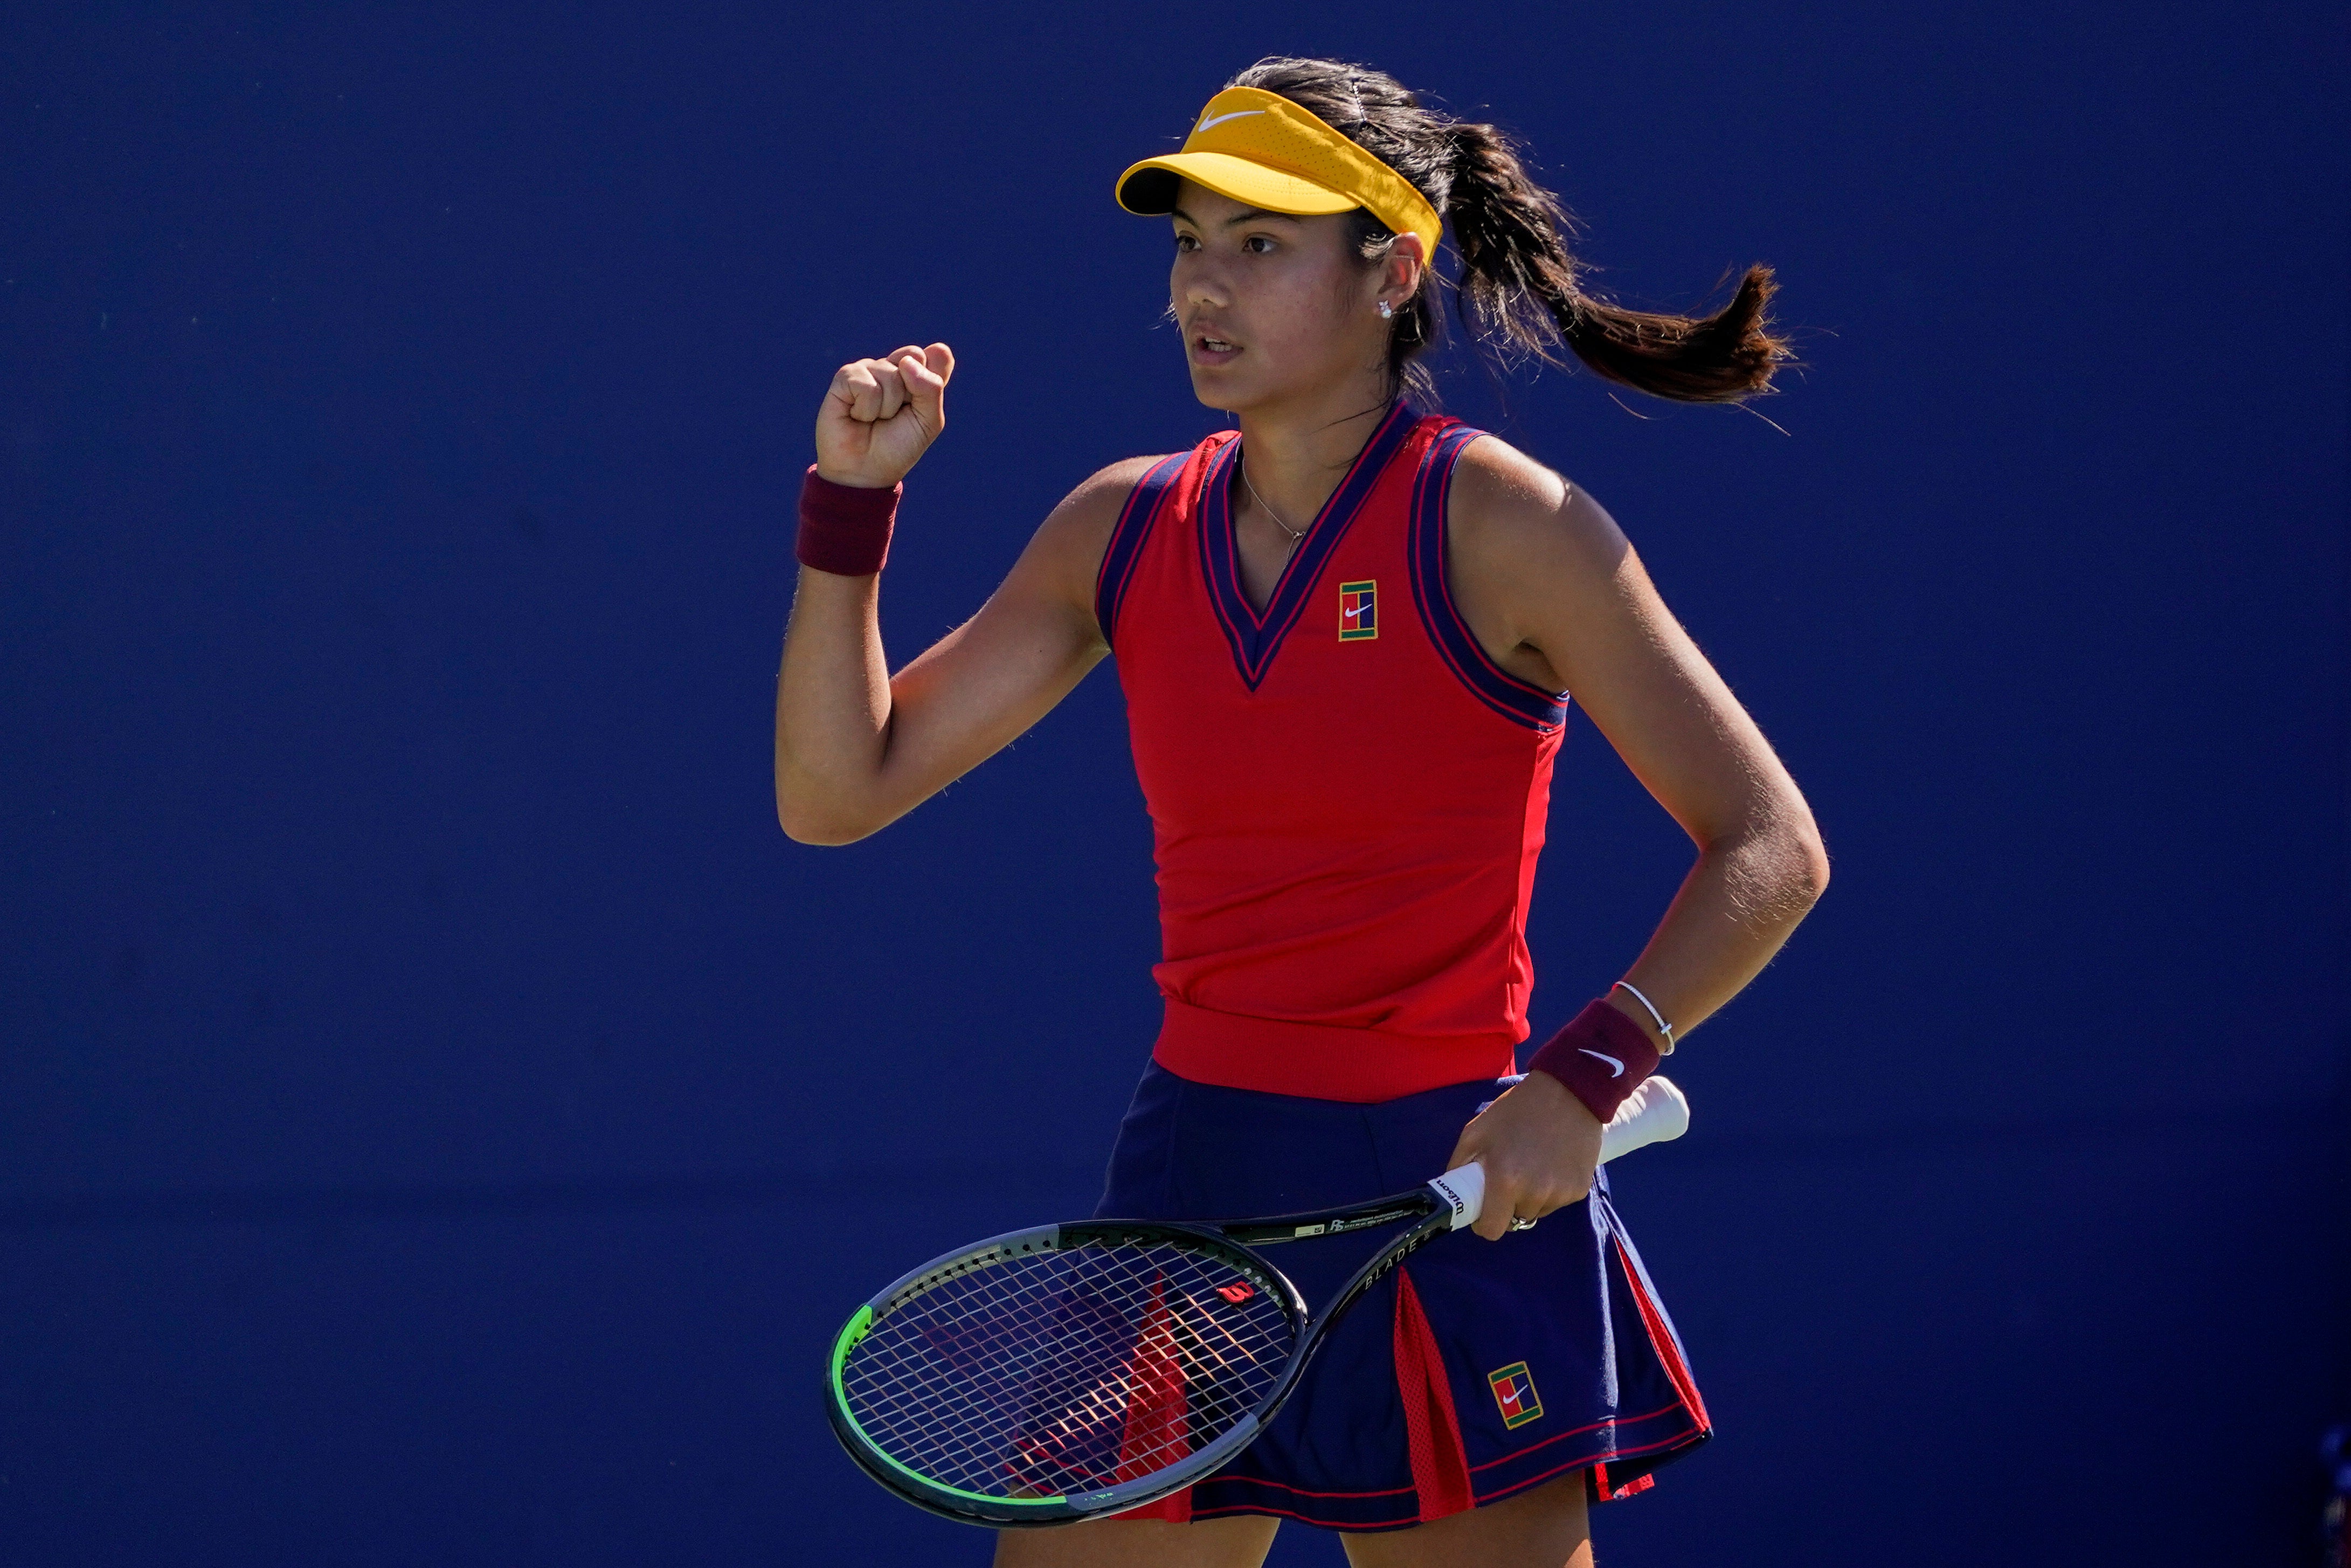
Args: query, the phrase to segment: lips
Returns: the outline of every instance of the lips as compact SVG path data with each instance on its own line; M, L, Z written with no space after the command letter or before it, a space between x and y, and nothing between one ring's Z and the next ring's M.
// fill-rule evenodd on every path
M1195 363L1217 365L1228 362L1241 351L1241 346L1219 331L1196 327L1187 333L1187 348Z

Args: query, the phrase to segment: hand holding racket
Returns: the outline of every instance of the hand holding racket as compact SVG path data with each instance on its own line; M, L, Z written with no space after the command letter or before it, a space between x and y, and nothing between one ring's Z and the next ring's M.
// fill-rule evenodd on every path
M1533 1224L1543 1216L1581 1201L1590 1189L1597 1166L1608 1157L1604 1148L1608 1130L1577 1096L1552 1075L1532 1071L1483 1105L1462 1130L1446 1164L1449 1171L1475 1163L1484 1168L1485 1189L1480 1216L1470 1228L1489 1241Z
M826 1375L826 1406L836 1437L867 1474L908 1501L950 1518L994 1527L1055 1524L1122 1511L1168 1496L1223 1466L1272 1419L1336 1320L1397 1264L1437 1237L1477 1222L1484 1198L1484 1169L1471 1163L1403 1194L1313 1213L1217 1224L1105 1219L1048 1226L998 1237L925 1264L861 1307L836 1337ZM1311 1315L1295 1286L1255 1248L1410 1221ZM1603 1133L1601 1162L1687 1131L1688 1103L1670 1081L1652 1076L1625 1103Z

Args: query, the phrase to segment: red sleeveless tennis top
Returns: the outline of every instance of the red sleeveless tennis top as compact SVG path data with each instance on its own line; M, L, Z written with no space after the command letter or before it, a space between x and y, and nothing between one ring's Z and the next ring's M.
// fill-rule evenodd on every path
M1487 656L1453 605L1446 566L1446 505L1453 468L1477 430L1393 407L1294 551L1261 615L1243 594L1232 528L1239 439L1225 431L1152 467L1124 503L1100 568L1095 608L1126 698L1134 761L1155 829L1164 958L1153 970L1166 1006L1154 1059L1193 1082L1333 1100L1369 1103L1512 1071L1532 981L1525 924L1565 699L1510 675Z

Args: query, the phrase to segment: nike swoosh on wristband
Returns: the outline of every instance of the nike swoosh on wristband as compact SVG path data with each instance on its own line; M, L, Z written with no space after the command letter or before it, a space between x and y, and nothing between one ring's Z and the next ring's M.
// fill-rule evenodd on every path
M1612 1078L1623 1076L1624 1064L1620 1060L1586 1048L1577 1048L1580 1053L1592 1056L1612 1067Z
M1231 112L1208 119L1205 119L1196 128L1194 134L1197 134L1232 119L1263 114L1268 111L1261 110Z

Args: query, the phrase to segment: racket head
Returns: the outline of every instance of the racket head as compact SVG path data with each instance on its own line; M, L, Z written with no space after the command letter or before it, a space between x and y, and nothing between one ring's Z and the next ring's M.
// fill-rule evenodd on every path
M1254 1252L1212 1228L1155 1221L1091 1220L1008 1233L936 1259L900 1279L858 1310L835 1338L825 1375L825 1406L835 1437L868 1476L909 1502L946 1517L998 1528L1055 1524L1121 1511L1170 1494L1222 1465L1256 1436L1264 1408L1280 1394L1308 1329L1308 1310L1292 1282Z

